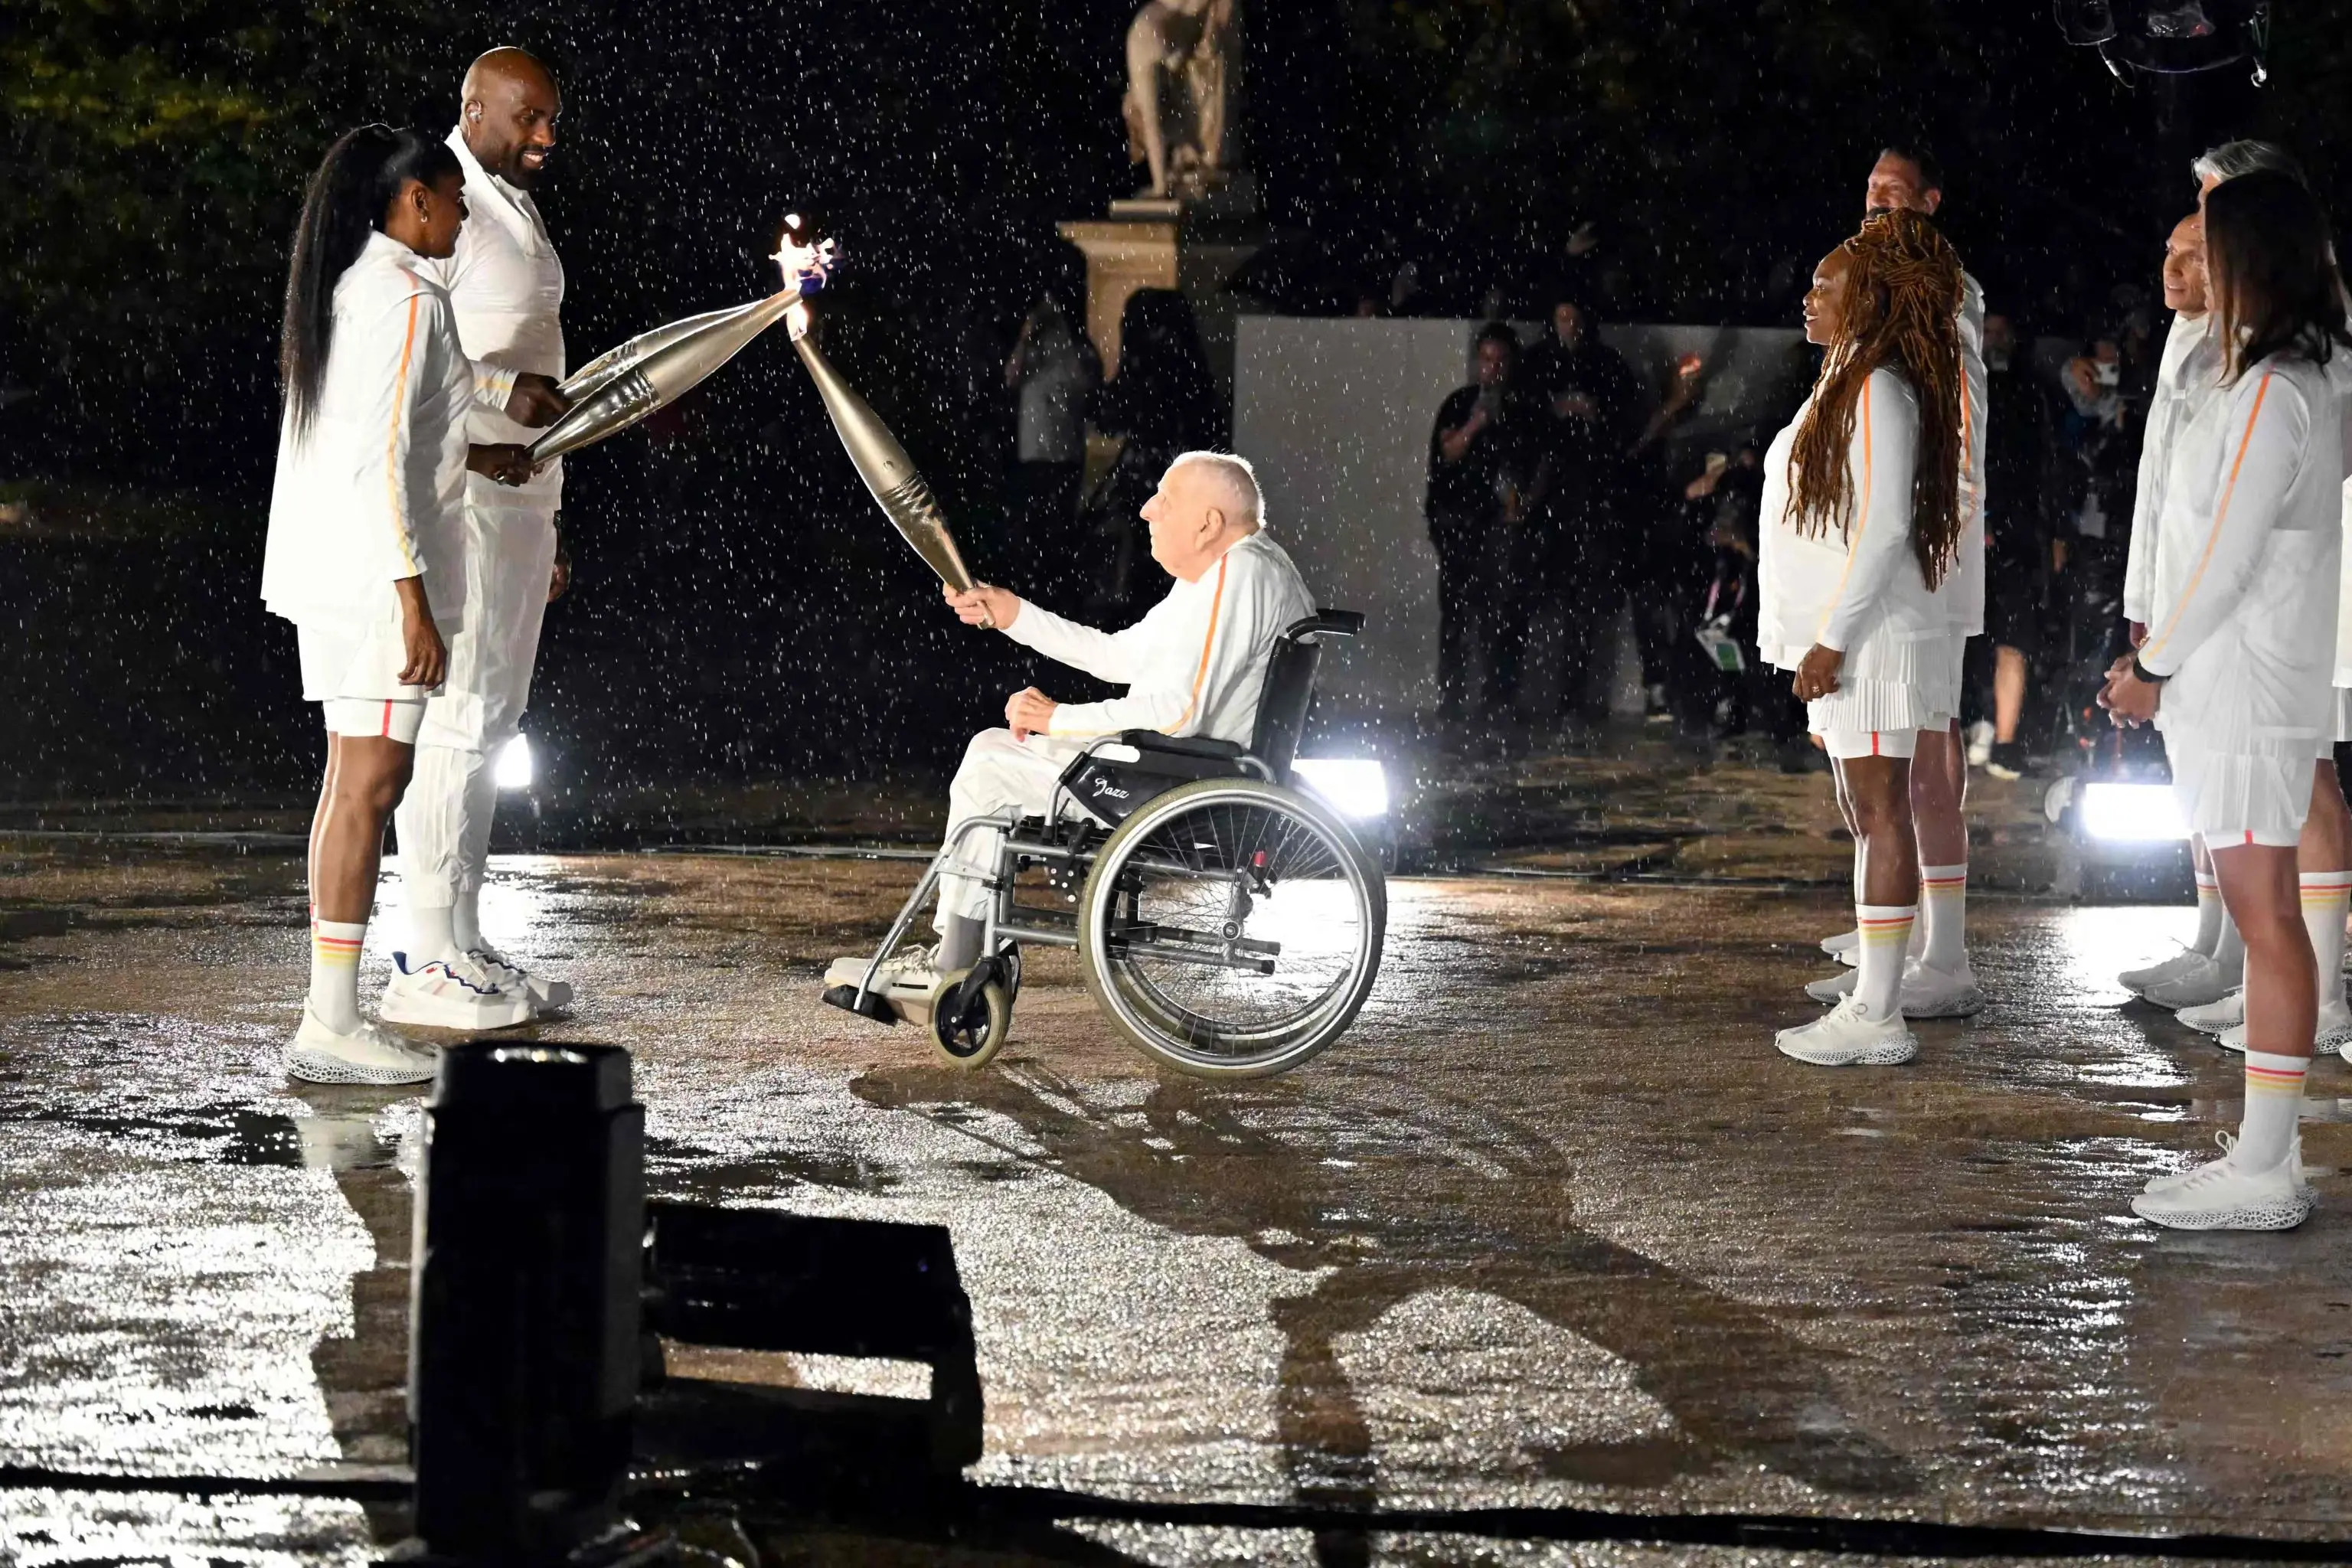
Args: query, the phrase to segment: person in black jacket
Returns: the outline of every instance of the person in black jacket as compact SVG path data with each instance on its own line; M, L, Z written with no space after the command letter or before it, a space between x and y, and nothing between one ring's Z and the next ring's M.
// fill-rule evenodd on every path
M1567 633L1560 682L1560 705L1567 713L1595 721L1606 715L1607 696L1595 677L1613 650L1616 609L1644 570L1651 510L1635 504L1628 484L1629 450L1640 424L1642 391L1623 356L1600 341L1588 309L1576 298L1560 298L1552 304L1550 333L1528 356L1527 387L1544 407L1549 470L1539 569L1526 576L1529 592L1556 594L1566 599Z
M1543 437L1540 411L1517 388L1517 339L1508 325L1491 321L1476 334L1474 382L1447 395L1431 430L1425 516L1439 564L1441 720L1453 726L1484 725L1500 718L1510 699L1517 658L1517 612L1525 606L1514 582L1524 557L1526 524L1541 498Z
M1983 350L1988 374L1984 495L1987 559L1987 631L1995 647L1995 732L1987 771L1998 777L2016 779L2023 772L2023 747L2017 734L2032 662L2041 656L2053 577L2064 565L2065 543L2057 531L2054 424L2051 398L2021 357L2013 325L2006 316L1989 313L1983 324Z

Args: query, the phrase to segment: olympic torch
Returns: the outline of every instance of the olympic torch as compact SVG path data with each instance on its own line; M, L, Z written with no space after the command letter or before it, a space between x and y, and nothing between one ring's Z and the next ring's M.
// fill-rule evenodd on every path
M969 590L973 583L933 494L899 442L866 401L841 376L804 334L796 338L794 345L815 384L846 453L884 513L925 563L949 585L959 592Z
M673 343L719 327L723 322L760 308L764 301L756 300L692 316L643 332L581 366L562 383L559 389L569 402L576 404L589 398L658 351Z

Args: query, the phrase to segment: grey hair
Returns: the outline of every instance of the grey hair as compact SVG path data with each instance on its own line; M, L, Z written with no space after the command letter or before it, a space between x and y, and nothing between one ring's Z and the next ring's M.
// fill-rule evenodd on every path
M1265 521L1262 491L1253 464L1238 455L1205 449L1183 451L1171 461L1169 471L1194 462L1214 470L1224 491L1229 517L1263 528Z
M2307 179L2293 156L2274 143L2258 140L2245 139L2228 142L2210 149L2192 162L2192 178L2200 184L2208 179L2221 182L2261 170L2273 170L2285 174L2307 187Z

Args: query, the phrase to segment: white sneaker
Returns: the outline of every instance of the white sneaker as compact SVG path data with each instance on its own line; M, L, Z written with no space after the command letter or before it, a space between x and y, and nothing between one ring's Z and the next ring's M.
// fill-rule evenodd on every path
M1824 953L1851 964L1854 962L1853 954L1858 952L1861 938L1857 928L1822 940L1819 945Z
M2208 957L2192 948L2187 948L2173 956L2156 964L2124 972L2117 976L2117 983L2136 995L2143 994L2149 985L2165 984L2184 974L2200 960Z
M526 996L536 1014L561 1011L572 1004L574 993L570 983L529 972L505 956L502 952L486 942L468 951L468 955L488 971L501 990Z
M432 1047L416 1045L365 1018L348 1035L331 1030L307 1005L288 1064L289 1076L306 1082L328 1084L408 1084L430 1081L434 1078L438 1058Z
M2333 1006L2322 1008L2318 1014L2314 1052L2335 1051L2340 1054L2352 1041L2352 1011L2339 1002ZM2242 1022L2215 1035L2216 1044L2230 1051L2242 1055L2246 1049L2246 1026Z
M2214 1003L2242 983L2242 963L2223 964L2203 954L2195 954L2193 962L2185 963L2172 978L2147 985L2141 993L2143 999L2154 1005L2175 1010Z
M531 1005L526 993L504 990L492 972L472 957L429 961L412 973L404 953L394 953L394 971L383 994L379 1012L386 1021L434 1027L467 1030L496 1029L528 1023L531 1016Z
M2248 1171L2238 1163L2236 1141L2222 1133L2223 1157L2180 1175L2154 1178L2130 1205L2137 1216L2171 1228L2200 1230L2286 1230L2302 1223L2312 1212L2313 1199L2302 1174L2297 1141L2284 1158L2265 1171Z
M1907 960L1901 986L1901 1011L1907 1021L1969 1016L1981 1010L1985 1000L1970 971L1955 975L1928 968L1916 960ZM1833 1003L1852 994L1858 983L1859 969L1850 969L1806 984L1805 993L1815 1001Z
M909 946L883 963L874 974L873 990L887 1001L927 1005L940 978L936 967L937 947ZM835 960L826 972L823 982L827 990L836 986L857 987L863 979L871 955L849 955Z
M1996 733L1995 726L1990 721L1979 720L1969 727L1967 732L1967 761L1969 765L1982 769L1990 760Z
M1916 1058L1916 1041L1899 1015L1884 1020L1868 1018L1859 999L1849 995L1816 1022L1780 1031L1775 1042L1780 1052L1798 1060L1822 1066L1869 1065L1899 1065Z
M2244 1022L2243 991L2241 986L2227 993L2216 1001L2201 1006L2182 1007L2175 1014L2178 1021L2202 1033L2218 1036L2234 1028L2242 1027Z

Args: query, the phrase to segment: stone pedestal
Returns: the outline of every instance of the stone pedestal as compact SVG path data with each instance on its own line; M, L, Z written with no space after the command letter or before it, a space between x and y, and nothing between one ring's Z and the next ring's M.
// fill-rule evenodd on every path
M1129 296L1139 288L1177 289L1189 297L1197 318L1209 363L1223 394L1230 398L1234 369L1234 323L1239 301L1223 286L1274 237L1250 203L1137 199L1112 203L1110 216L1102 220L1070 220L1058 225L1059 232L1085 254L1088 269L1087 331L1103 357L1106 375L1115 373L1119 353L1118 321Z

